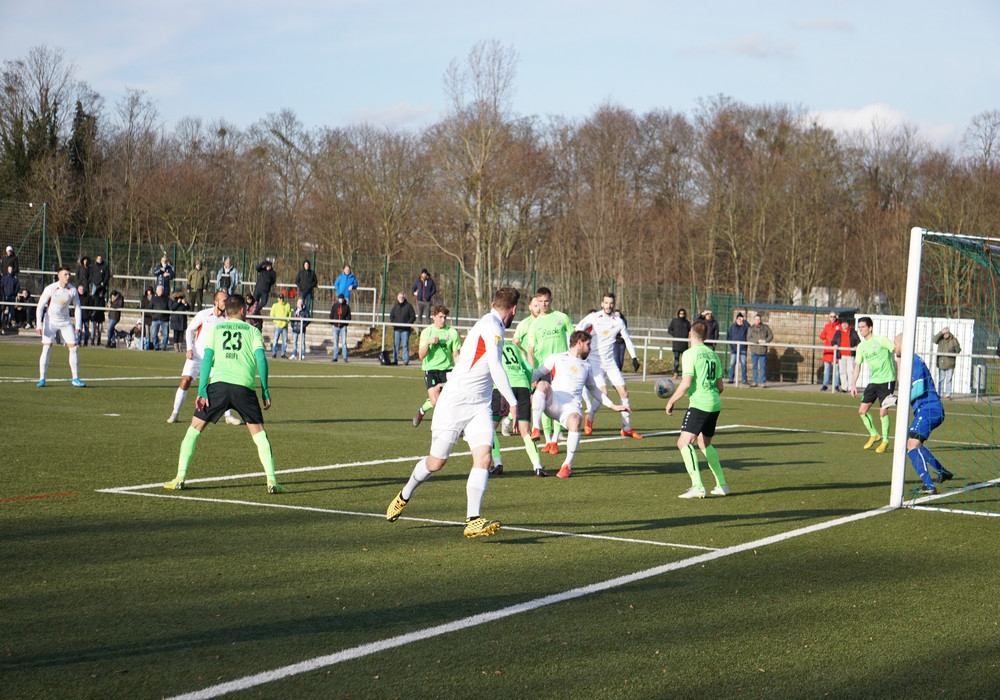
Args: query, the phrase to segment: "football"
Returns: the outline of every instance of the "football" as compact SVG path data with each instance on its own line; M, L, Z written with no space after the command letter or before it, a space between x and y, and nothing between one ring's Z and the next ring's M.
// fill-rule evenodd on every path
M666 377L662 377L656 381L655 386L656 395L660 398L666 400L672 396L675 390L675 385L673 379Z

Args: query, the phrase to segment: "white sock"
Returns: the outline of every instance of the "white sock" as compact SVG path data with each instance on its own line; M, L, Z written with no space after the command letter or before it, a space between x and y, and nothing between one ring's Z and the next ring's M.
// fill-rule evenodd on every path
M173 407L173 415L178 415L184 401L186 400L187 390L179 388L176 390L175 397Z
M549 442L558 442L561 433L561 429L555 426L559 424L554 421L553 424L553 433Z
M39 376L40 380L46 379L47 369L52 346L49 344L43 344L42 351L39 361Z
M621 415L622 425L624 430L630 430L630 412L623 412ZM630 407L630 402L629 398L624 398L620 399L620 404L626 407Z
M536 391L532 396L531 404L532 406L532 427L535 429L541 430L541 421L542 415L545 405L545 397L544 392Z
M402 490L402 497L407 501L411 498L414 491L418 486L431 477L432 473L426 469L426 458L423 458L416 464L410 477L407 483Z
M69 350L69 364L73 380L74 379L78 379L78 347L74 345L74 346L68 348Z
M581 436L579 431L574 432L570 430L567 437L567 454L565 462L567 464L572 464L575 454L580 442Z
M467 483L467 519L481 516L481 507L482 499L486 489L489 475L487 470L478 468L471 469Z
M591 403L590 409L589 407L587 414L587 419L593 422L594 419L598 410L602 405L599 400L596 400Z

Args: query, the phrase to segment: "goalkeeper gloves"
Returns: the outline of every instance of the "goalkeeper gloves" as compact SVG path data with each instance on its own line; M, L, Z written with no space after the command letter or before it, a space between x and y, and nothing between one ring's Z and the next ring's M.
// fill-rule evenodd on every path
M632 364L634 373L635 372L637 372L640 366L640 361L636 358L632 358Z

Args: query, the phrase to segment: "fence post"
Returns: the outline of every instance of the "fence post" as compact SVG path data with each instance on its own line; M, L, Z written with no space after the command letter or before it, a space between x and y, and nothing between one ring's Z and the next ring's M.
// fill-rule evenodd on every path
M42 202L42 235L41 258L39 269L45 271L46 245L46 222L47 204Z
M455 293L454 311L452 317L456 323L460 315L459 307L461 279L461 263L456 262Z
M387 288L388 270L388 256L383 255L383 269L382 292L382 298L381 321L385 323L385 312ZM383 326L383 338L384 336L384 328Z
M811 357L810 384L814 383L816 374L816 366L815 359L816 349L814 346L811 350ZM817 329L818 311L818 300L814 300L813 323L813 337L814 339L818 337ZM824 379L825 377L825 367L824 369Z

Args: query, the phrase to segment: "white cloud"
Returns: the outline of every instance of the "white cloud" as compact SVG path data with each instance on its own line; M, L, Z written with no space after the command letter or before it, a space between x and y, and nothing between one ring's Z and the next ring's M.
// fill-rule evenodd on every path
M399 127L420 124L433 114L434 110L431 106L413 106L406 102L401 102L382 110L360 110L347 115L347 123L368 123L391 127Z
M860 132L870 132L874 127L883 130L892 130L907 124L917 127L918 133L932 145L939 148L948 148L957 145L961 136L961 130L957 125L928 122L910 119L905 112L883 103L875 103L855 110L824 110L812 111L806 116L810 122L815 122L839 134L850 134Z
M732 52L756 58L783 58L790 57L796 53L794 44L780 42L762 33L756 33L736 38L726 45Z

